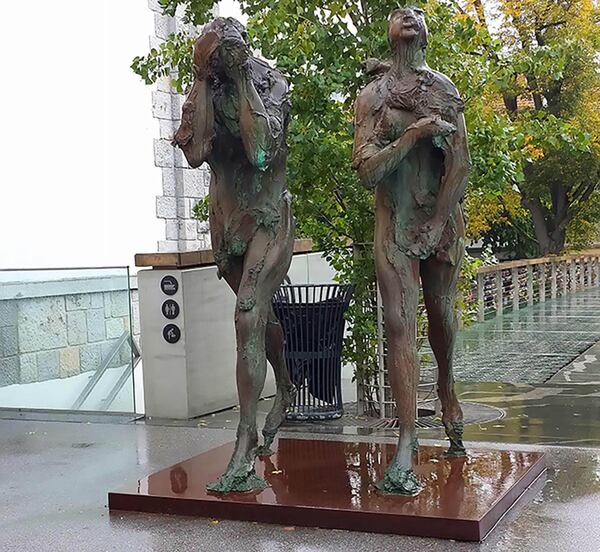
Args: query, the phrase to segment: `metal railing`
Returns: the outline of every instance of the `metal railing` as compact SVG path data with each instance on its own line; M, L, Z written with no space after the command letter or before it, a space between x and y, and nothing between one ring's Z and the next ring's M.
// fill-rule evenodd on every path
M531 305L591 287L600 285L600 254L588 255L569 255L508 262L482 267L478 270L476 283L473 293L477 306L477 318L480 322L491 316L501 315L508 310L515 311L525 306Z
M476 280L465 300L465 306L476 311L476 320L480 321L541 302L600 285L600 251L598 252L505 262L480 267L477 272ZM387 354L383 305L378 291L377 302L377 325L378 331L377 372L367 379L357 380L358 413L385 419L395 418L395 403L393 399L386 366ZM440 413L440 407L436 392L437 368L433 354L424 346L427 341L427 326L424 322L424 305L420 301L417 334L417 346L421 363L421 379L418 386L417 408L422 411Z

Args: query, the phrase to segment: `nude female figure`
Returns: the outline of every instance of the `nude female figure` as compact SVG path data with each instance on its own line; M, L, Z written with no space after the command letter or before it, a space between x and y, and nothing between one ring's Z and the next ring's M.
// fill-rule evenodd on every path
M206 161L211 169L210 198L210 227L213 250L219 272L236 294L235 324L237 347L236 377L240 406L240 418L235 449L226 471L209 489L216 492L246 491L264 487L265 483L254 472L255 455L267 452L293 398L293 389L283 357L283 334L271 306L272 297L287 273L292 257L294 230L290 195L286 187L286 166L287 154L286 135L289 109L288 84L279 72L250 54L243 25L231 18L217 18L206 26L194 46L193 61L194 83L183 106L181 125L174 136L174 143L181 148L191 167L197 167ZM264 446L259 448L256 416L257 404L264 385L267 360L273 365L277 386L276 400L263 428Z
M426 63L427 29L422 10L406 7L391 13L388 24L388 38L392 53L391 63L386 64L370 59L366 66L380 75L362 90L355 104L355 132L353 164L364 186L375 191L375 254L376 270L384 307L385 327L388 347L387 366L390 384L396 401L400 428L399 440L395 456L378 488L387 493L414 495L422 488L412 469L412 454L418 446L415 426L417 389L419 368L416 346L416 316L421 278L429 325L429 340L438 364L438 388L443 414L442 420L450 443L447 455L464 456L462 412L454 390L452 358L457 326L455 312L456 287L464 251L465 226L461 203L468 178L470 163L462 102L455 87L447 77L430 69Z

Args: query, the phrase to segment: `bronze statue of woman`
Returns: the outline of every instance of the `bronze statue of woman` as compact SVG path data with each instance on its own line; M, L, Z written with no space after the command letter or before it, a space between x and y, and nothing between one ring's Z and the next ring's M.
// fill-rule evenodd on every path
M294 225L291 208L291 196L286 188L287 131L289 109L288 84L279 72L250 54L244 27L233 18L218 18L206 25L194 46L193 59L194 83L183 106L181 126L175 134L174 143L180 147L192 168L207 162L211 168L210 199L210 228L213 250L220 277L224 278L237 296L235 319L237 350L236 376L240 406L240 418L235 449L226 471L209 489L216 492L246 491L264 487L265 483L254 472L255 455L267 451L293 397L293 389L283 355L283 334L271 305L273 295L288 271L293 251ZM256 417L258 401L264 385L268 358L274 370L277 386L276 399L263 428L264 445L259 449Z
M375 191L375 257L377 277L383 302L388 353L387 367L391 388L396 401L400 432L396 453L378 487L383 492L412 495L420 491L421 485L412 468L413 454L418 446L415 423L419 366L416 348L416 317L421 279L429 326L429 340L438 364L438 390L443 412L442 420L451 444L446 454L464 456L462 412L454 390L452 358L457 326L455 310L456 289L464 250L465 223L461 203L470 171L470 162L462 102L454 85L447 77L429 68L426 62L427 30L423 12L415 7L392 11L388 23L388 38L393 58L388 64L370 60L367 66L379 75L361 91L355 106L355 132L353 164L364 186Z

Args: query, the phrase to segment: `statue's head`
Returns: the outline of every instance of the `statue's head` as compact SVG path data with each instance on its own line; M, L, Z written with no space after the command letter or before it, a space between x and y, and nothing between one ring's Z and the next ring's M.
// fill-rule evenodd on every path
M393 51L410 46L424 50L427 45L427 27L425 22L424 13L421 9L414 7L398 8L390 14L388 22L388 39L390 46Z
M194 81L182 109L182 120L173 140L173 145L180 147L191 167L200 166L206 159L207 154L210 150L214 132L212 128L205 128L206 115L200 107L201 98L199 94L200 82L206 80L223 79L223 64L231 64L242 63L249 55L247 35L244 26L235 19L219 17L209 23L204 27L201 35L195 42L193 52L193 65Z
M228 17L218 17L205 25L200 38L207 33L215 33L221 41L233 40L234 41L241 41L247 44L248 42L248 36L245 28L239 21L234 18Z

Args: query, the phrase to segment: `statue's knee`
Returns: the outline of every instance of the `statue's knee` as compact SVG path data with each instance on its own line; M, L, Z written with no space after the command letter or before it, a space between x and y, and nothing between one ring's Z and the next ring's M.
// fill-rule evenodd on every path
M409 331L408 331L410 322L400 316L385 316L385 329L387 334L394 337L394 339L401 339L409 336Z

